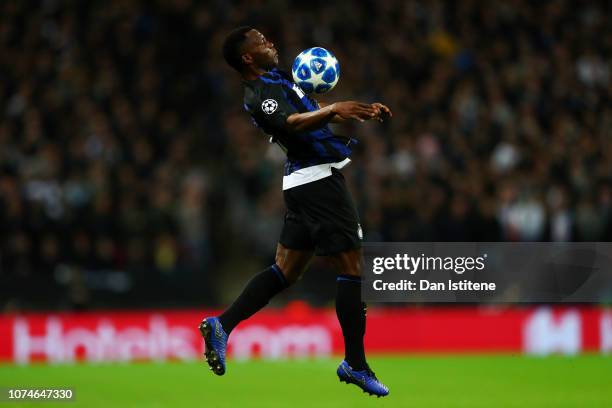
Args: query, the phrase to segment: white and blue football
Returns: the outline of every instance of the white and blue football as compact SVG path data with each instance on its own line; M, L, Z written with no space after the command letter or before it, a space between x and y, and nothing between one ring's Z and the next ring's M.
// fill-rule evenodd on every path
M335 56L329 51L320 47L314 47L303 51L296 57L292 66L292 75L295 82L306 94L314 93L319 94L325 93L333 89L338 82L340 74L340 69L339 64Z

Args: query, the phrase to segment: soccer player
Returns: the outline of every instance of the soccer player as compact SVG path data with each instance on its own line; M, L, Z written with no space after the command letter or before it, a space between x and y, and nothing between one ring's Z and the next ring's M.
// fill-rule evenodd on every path
M327 125L331 122L378 120L393 116L389 108L380 103L369 104L350 101L322 105L304 94L287 73L277 69L279 58L274 45L257 30L250 27L242 27L230 32L223 45L223 54L228 64L239 72L242 77L245 92L244 105L256 124L286 151L287 158L283 181L283 193L287 211L276 252L275 263L252 278L232 305L219 316L205 318L199 327L205 342L205 358L216 375L225 374L225 358L228 336L237 325L264 307L274 296L294 283L307 267L313 255L328 256L338 271L337 282L336 311L342 330L345 346L345 359L336 370L340 381L355 384L371 395L384 396L389 393L388 388L378 380L366 362L363 339L366 325L366 305L361 300L362 234L356 209L340 169L350 162L352 139L334 135Z

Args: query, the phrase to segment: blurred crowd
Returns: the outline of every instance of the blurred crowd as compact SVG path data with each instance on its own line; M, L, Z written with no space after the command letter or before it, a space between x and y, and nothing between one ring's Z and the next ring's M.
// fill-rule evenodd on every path
M271 262L283 218L281 187L283 153L255 128L242 108L242 89L238 75L225 65L219 47L228 31L242 24L256 27L275 43L285 68L302 49L317 45L333 50L343 71L338 86L321 100L384 101L395 113L387 123L347 124L334 130L359 138L352 164L344 171L359 207L366 241L612 241L612 25L606 2L538 1L408 1L394 0L327 2L158 0L154 1L3 0L0 5L0 308L71 307L177 304L216 304L242 285L244 276Z

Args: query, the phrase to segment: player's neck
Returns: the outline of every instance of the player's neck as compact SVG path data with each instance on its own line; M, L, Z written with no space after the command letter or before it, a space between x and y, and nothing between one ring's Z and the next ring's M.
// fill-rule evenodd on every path
M242 75L245 80L254 80L258 78L262 75L268 71L264 69L257 67L248 67L243 73Z

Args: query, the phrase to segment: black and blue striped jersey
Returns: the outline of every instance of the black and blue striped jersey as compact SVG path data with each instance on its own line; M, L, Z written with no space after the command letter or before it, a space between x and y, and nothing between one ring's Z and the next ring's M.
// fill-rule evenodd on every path
M352 152L351 146L356 140L333 134L328 125L319 129L300 132L289 132L286 123L288 117L294 113L301 113L319 110L319 105L315 100L304 94L288 73L275 68L254 80L243 80L245 90L244 101L244 107L250 114L255 124L260 128L285 150L287 157L285 168L285 176L304 168L326 163L334 163L342 161L350 156Z

